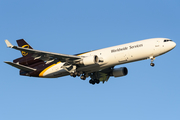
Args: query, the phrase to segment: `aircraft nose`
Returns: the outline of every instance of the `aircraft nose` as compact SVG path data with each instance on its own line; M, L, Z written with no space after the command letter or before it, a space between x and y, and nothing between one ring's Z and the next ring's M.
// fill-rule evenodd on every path
M172 42L172 47L175 48L176 47L176 43L174 42Z
M171 50L175 48L176 47L176 43L172 41L173 42L169 42L169 49Z
M171 50L175 48L176 47L176 43L172 41L168 42L167 41L165 45L164 43L164 51L166 51L166 52Z

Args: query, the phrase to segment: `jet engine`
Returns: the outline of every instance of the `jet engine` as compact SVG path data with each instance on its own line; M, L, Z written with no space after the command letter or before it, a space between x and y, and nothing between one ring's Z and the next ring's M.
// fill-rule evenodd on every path
M93 56L84 57L80 62L80 64L84 64L85 66L94 64L98 63L99 59L98 56L95 55Z
M112 72L112 76L117 77L119 77L124 76L128 74L128 69L126 67L123 67L119 68L114 68Z

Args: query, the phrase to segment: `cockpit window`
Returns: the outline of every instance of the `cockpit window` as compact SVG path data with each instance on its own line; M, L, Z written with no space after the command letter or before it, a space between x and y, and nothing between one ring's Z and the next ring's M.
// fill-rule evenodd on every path
M164 42L173 41L171 40L164 40Z

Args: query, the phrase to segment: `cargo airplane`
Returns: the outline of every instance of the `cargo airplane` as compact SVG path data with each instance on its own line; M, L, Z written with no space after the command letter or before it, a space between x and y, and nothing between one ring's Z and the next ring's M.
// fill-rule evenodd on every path
M115 68L116 65L119 65L146 59L150 59L151 61L150 65L152 66L156 65L153 62L156 57L168 52L176 47L176 43L169 39L165 38L151 38L153 39L148 39L130 43L120 45L106 48L87 52L79 54L74 55L70 55L57 53L47 52L33 49L24 39L17 40L18 46L13 46L8 40L4 40L8 47L21 51L22 57L13 60L13 62L6 61L4 62L8 64L19 69L20 69L20 75L26 76L46 78L55 78L69 75L73 77L80 76L81 79L84 80L88 77L90 77L89 83L94 85L95 83L98 84L102 81L103 83L108 80L110 76L119 77L124 76L128 74L128 69L125 67Z

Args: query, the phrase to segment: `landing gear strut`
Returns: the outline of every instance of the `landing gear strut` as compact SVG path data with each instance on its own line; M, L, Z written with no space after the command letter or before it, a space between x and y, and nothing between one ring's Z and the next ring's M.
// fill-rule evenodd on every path
M156 59L154 57L150 57L151 61L150 65L153 67L156 65L152 62Z

